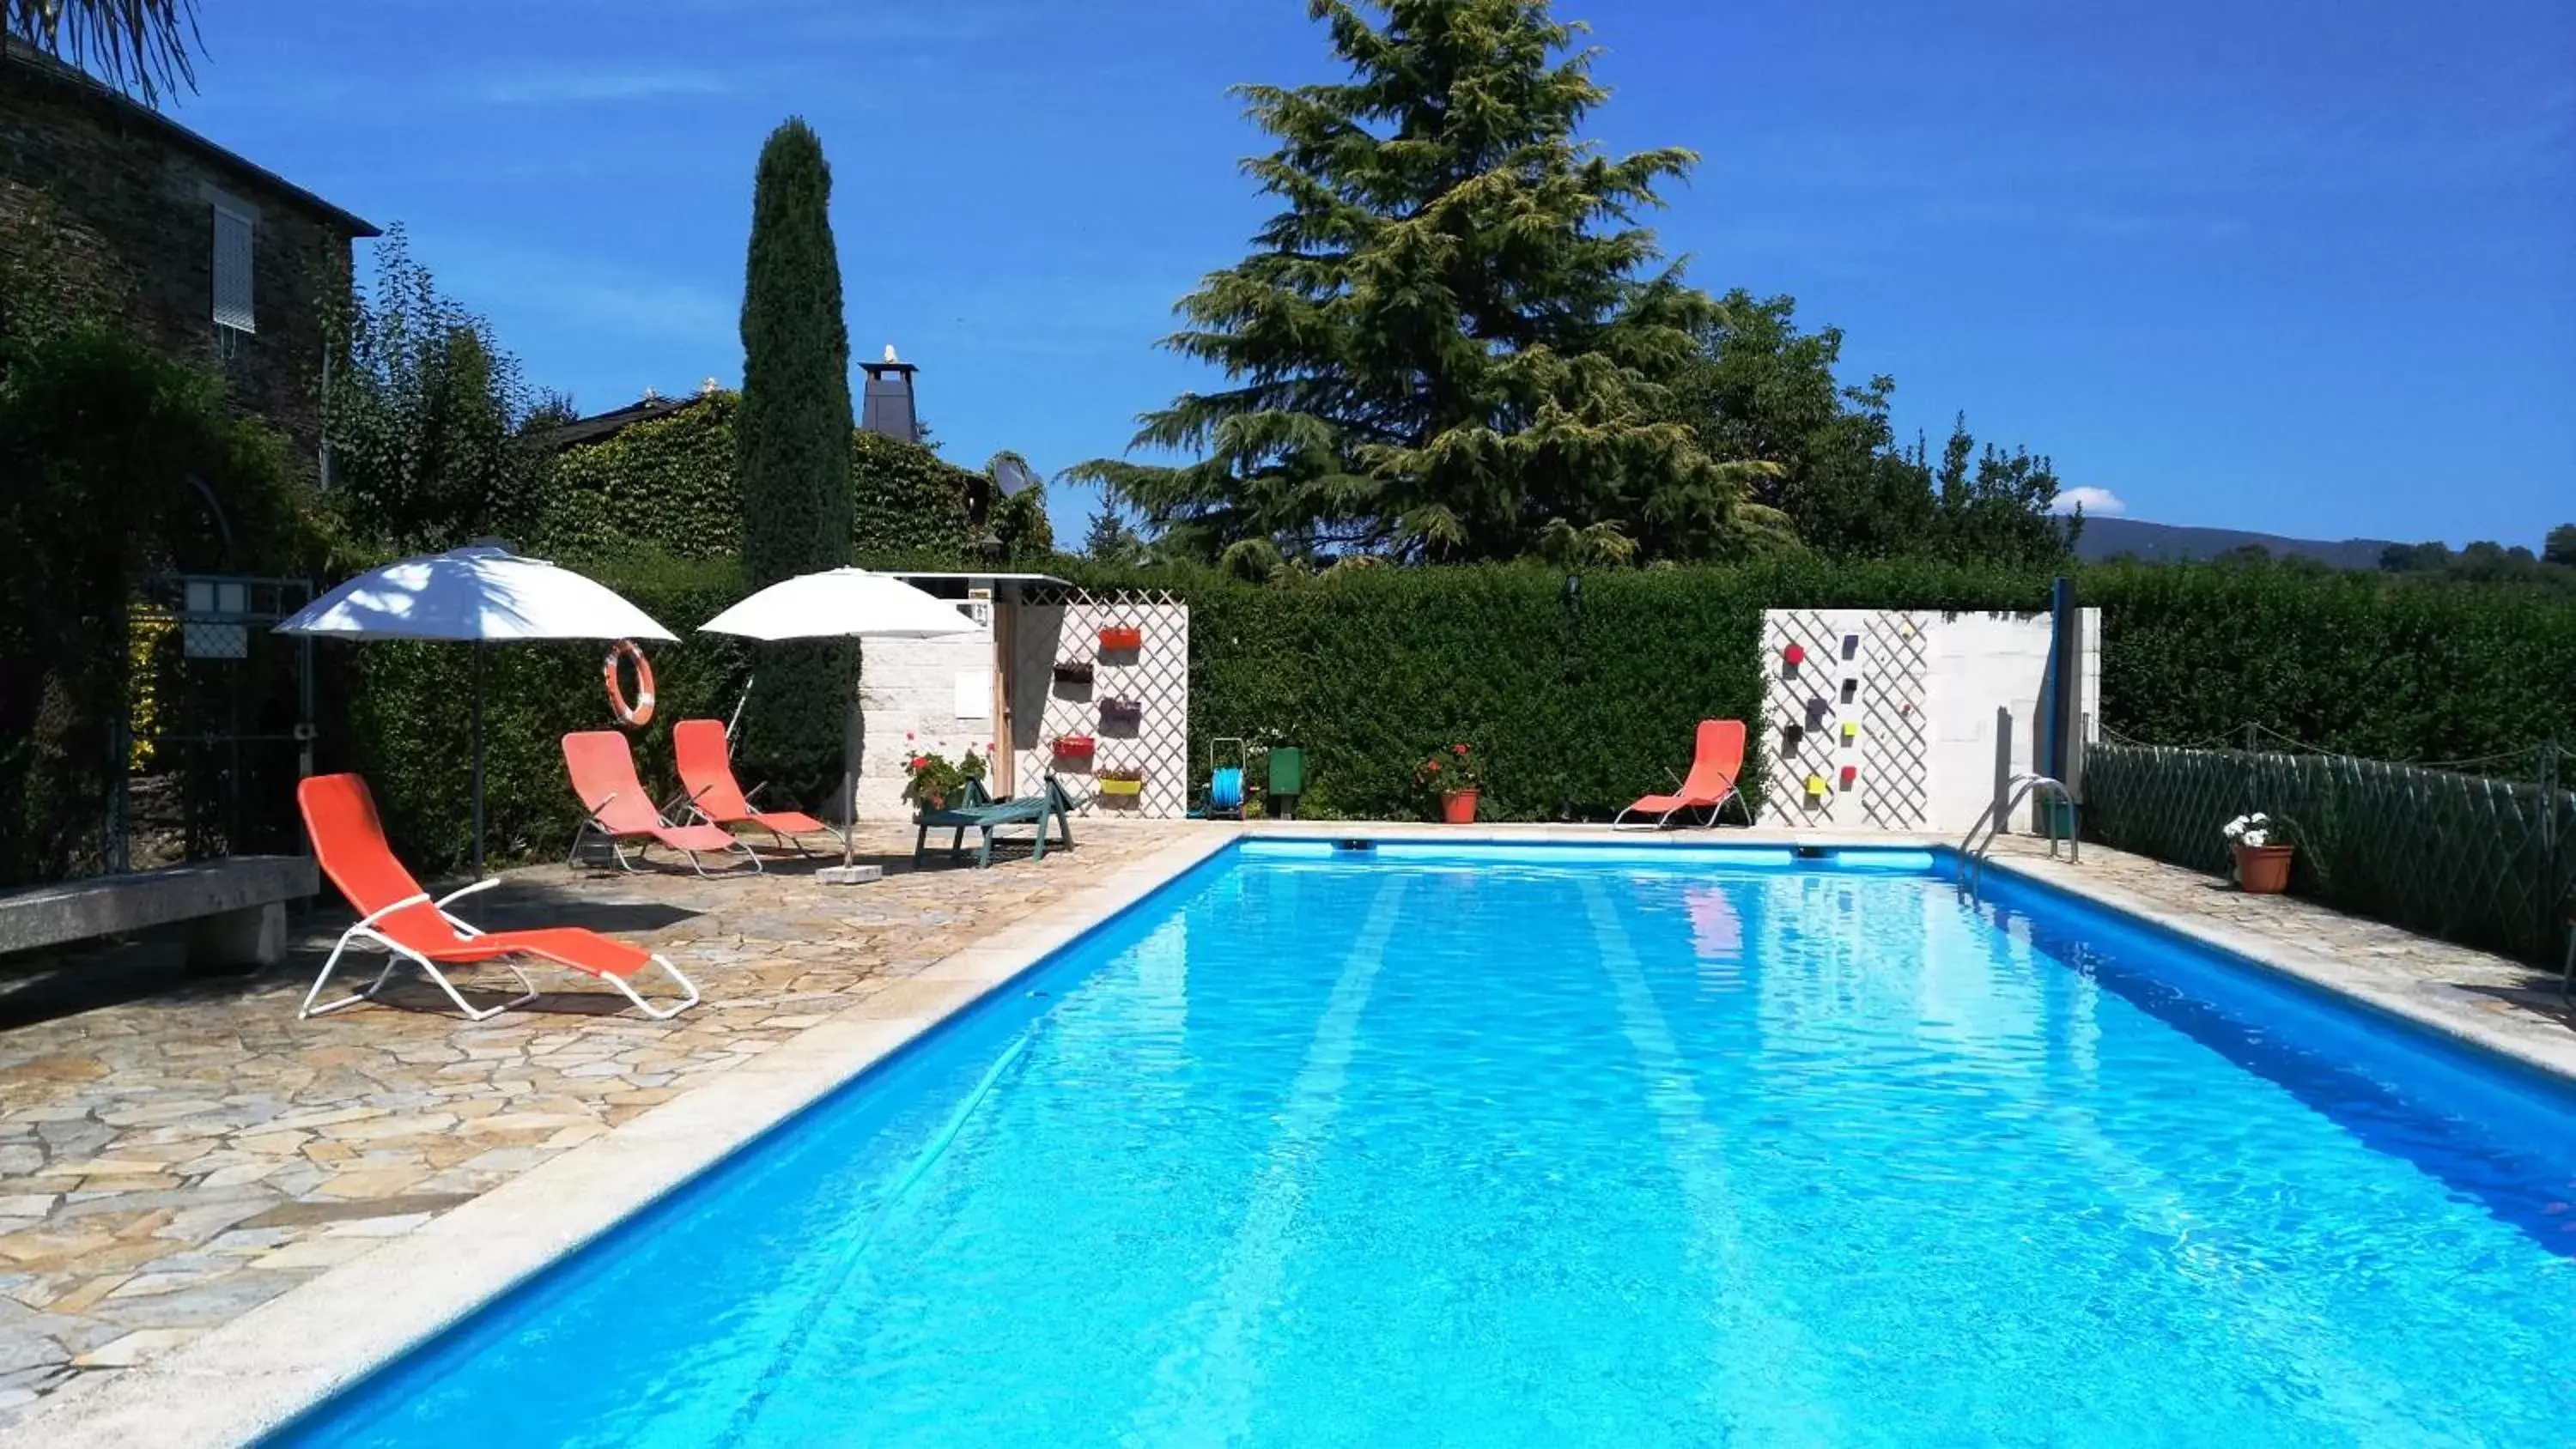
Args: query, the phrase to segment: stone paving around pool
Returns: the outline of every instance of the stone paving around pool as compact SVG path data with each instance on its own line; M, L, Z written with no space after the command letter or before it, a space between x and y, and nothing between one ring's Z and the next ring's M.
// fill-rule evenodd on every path
M1210 826L1085 819L1079 851L973 869L906 870L910 830L885 827L864 842L889 875L874 885L827 888L796 863L759 878L704 880L685 874L621 877L548 866L511 873L507 886L468 902L479 925L586 924L650 944L698 979L706 1003L665 1024L639 1018L571 973L531 971L546 998L480 1024L459 1019L414 978L383 1004L299 1022L293 1011L346 912L318 913L290 966L244 978L189 979L149 943L0 963L0 1438L33 1401L75 1379L144 1363L706 1083L864 1001L895 1012L937 983L906 981L938 962ZM2305 974L2344 973L2355 986L2576 1071L2576 1038L2547 973L2287 899L2244 897L2213 878L2093 847L2078 868L2031 860L2035 843L2008 839L2003 850L2040 876L2306 962ZM1492 827L1497 838L1607 839L1599 829ZM1777 831L1660 836L1675 842L1782 838ZM478 1004L502 1000L506 974L484 970ZM1346 825L1283 828L1300 833L1368 829Z
M189 978L175 967L175 949L151 943L0 961L0 1439L27 1404L79 1374L140 1364L747 1061L855 1002L903 991L905 977L1173 841L1177 824L1084 819L1075 851L997 860L995 867L909 870L910 828L863 831L861 858L886 864L884 881L837 888L810 879L813 862L776 864L764 877L617 876L560 867L529 868L457 908L478 925L586 924L659 949L699 983L706 1001L667 1023L645 1020L574 972L530 969L543 999L480 1023L463 1020L411 972L386 992L399 1006L363 1005L303 1022L294 1012L347 911L317 912L288 966L242 978ZM516 992L507 972L484 967L457 977L479 1008Z

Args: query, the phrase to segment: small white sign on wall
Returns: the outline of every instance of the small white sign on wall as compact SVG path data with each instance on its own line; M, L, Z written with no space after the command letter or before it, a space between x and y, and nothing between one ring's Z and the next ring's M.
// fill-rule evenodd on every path
M954 676L954 713L960 720L987 720L991 718L994 687L994 676L991 670L958 671Z

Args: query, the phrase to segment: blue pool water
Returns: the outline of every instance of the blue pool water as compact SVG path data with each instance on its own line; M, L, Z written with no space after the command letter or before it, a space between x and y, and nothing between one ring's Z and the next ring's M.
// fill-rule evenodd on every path
M289 1445L2081 1445L2568 1444L2576 1435L2576 1098L2036 888L2006 881L1965 905L1929 856L1513 849L1352 853L1284 843L1233 849L619 1233L283 1433Z

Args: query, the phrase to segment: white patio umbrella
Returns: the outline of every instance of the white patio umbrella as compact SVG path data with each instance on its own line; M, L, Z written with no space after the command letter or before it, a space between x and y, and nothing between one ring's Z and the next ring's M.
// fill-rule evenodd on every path
M700 631L733 635L768 642L838 638L924 638L976 633L980 628L949 603L891 576L850 566L788 579L757 592L700 626ZM843 799L844 868L852 862L857 767L855 732L845 728Z
M474 670L472 800L474 873L480 876L483 864L484 789L483 644L540 640L641 639L676 642L675 636L634 605L600 583L546 561L517 556L500 547L480 544L433 555L417 556L371 570L336 587L275 627L277 633L353 640L396 639L468 642L475 645Z

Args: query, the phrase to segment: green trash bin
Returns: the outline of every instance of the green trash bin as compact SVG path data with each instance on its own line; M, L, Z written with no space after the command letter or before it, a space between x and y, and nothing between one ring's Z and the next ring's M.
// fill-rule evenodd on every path
M1268 752L1268 794L1271 810L1278 819L1295 819L1296 798L1302 793L1304 769L1302 749L1297 747L1273 747Z
M2073 803L2060 796L2051 794L2038 801L2035 813L2035 828L2043 837L2073 840L2077 830L2077 810Z

